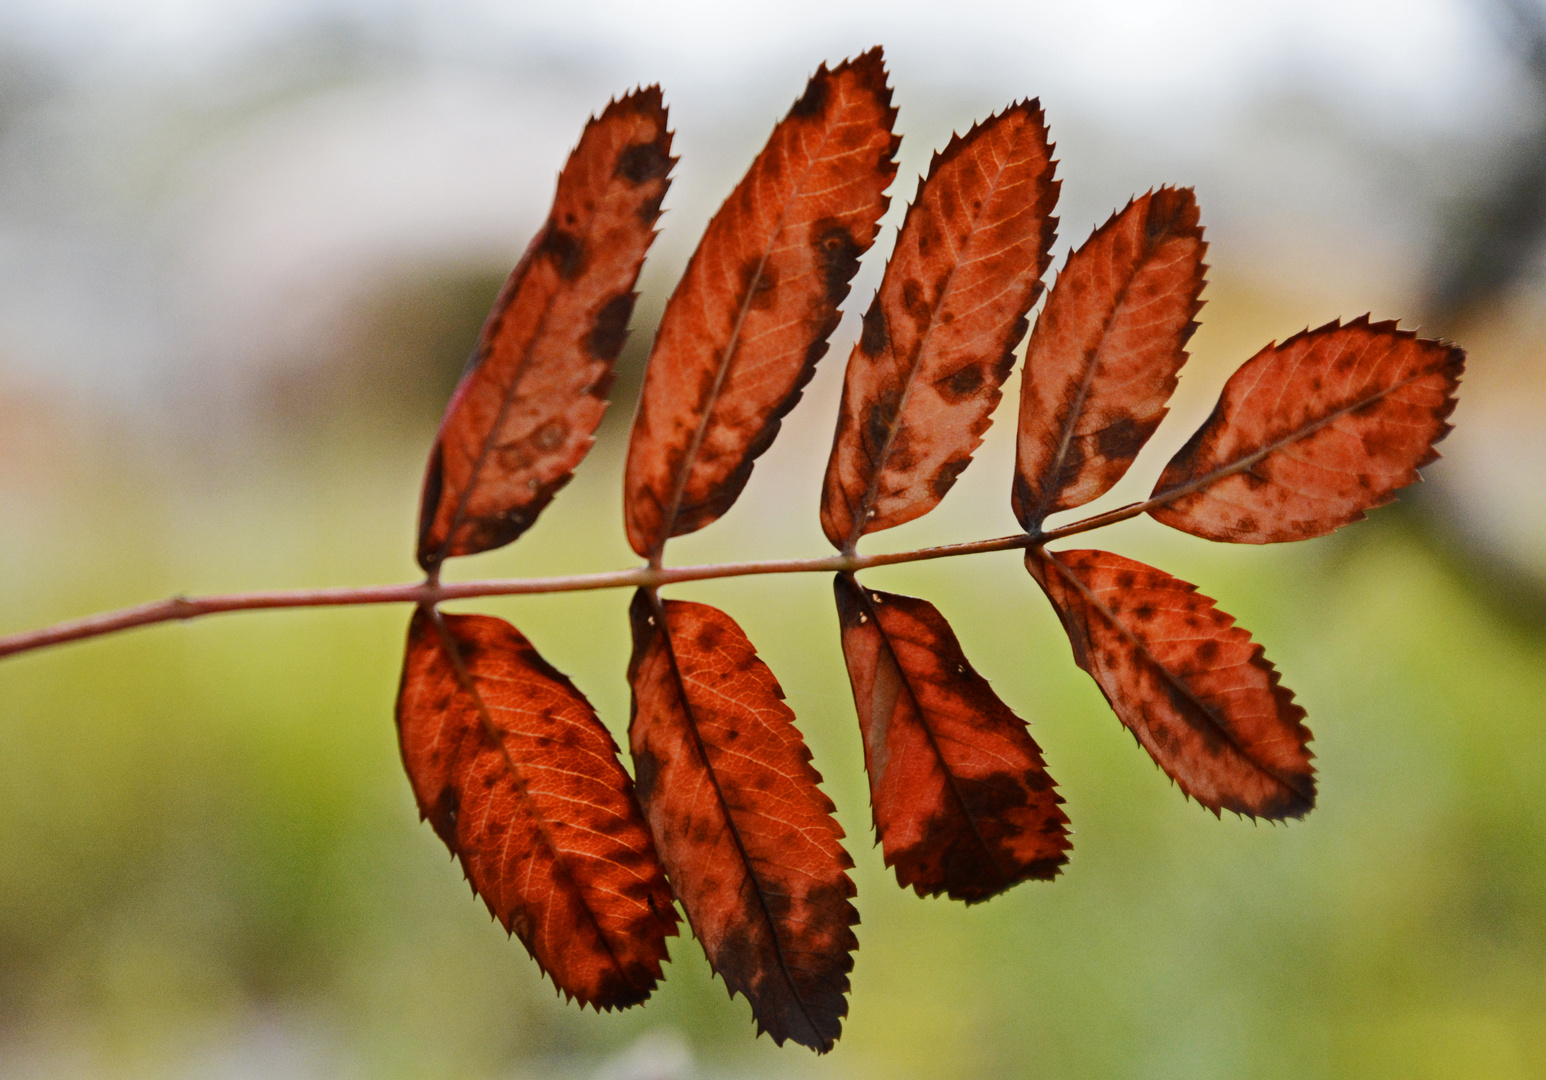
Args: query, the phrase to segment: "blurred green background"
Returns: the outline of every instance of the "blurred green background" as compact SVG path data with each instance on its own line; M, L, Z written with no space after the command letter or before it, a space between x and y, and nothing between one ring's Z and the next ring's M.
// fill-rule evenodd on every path
M0 1074L9 1077L542 1077L632 1080L726 1077L1522 1078L1546 1075L1546 294L1539 242L1546 216L1546 22L1528 4L1187 4L1166 15L1115 1L1074 16L1052 5L790 5L776 31L722 9L671 3L647 14L600 2L570 9L275 4L20 3L0 27L0 633L172 594L409 580L419 474L439 413L495 290L544 212L554 174L586 115L636 81L664 81L683 156L608 420L579 476L519 544L453 566L450 577L582 572L631 565L618 504L627 421L657 314L706 219L816 64L886 42L905 136L892 214L847 307L867 305L899 216L931 149L1014 96L1043 95L1066 181L1059 255L1137 189L1196 182L1213 246L1207 309L1169 422L1104 508L1141 494L1250 352L1305 325L1372 310L1461 340L1473 357L1444 461L1402 502L1329 539L1262 549L1209 544L1137 521L1090 540L1192 580L1255 634L1309 712L1323 793L1314 814L1285 828L1219 819L1183 799L1113 718L1013 553L894 568L866 580L934 600L1002 696L1030 721L1073 818L1075 852L1063 876L971 908L901 892L873 849L860 747L826 578L742 579L675 590L725 607L783 682L849 836L862 921L848 1026L829 1057L753 1039L748 1007L728 998L691 940L676 940L666 982L646 1006L613 1016L568 1008L479 903L412 804L390 719L408 610L363 608L224 616L0 660ZM672 562L825 553L815 508L853 312L815 382L729 516L671 547ZM588 693L621 741L627 714L625 593L595 593L457 605L508 617ZM1006 534L1015 376L977 463L937 512L876 541L896 548Z

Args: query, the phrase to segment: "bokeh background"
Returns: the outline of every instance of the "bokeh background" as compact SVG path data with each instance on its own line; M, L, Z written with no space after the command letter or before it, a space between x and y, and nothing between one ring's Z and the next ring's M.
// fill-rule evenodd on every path
M703 225L817 64L885 44L904 136L889 225L861 271L831 355L733 512L670 550L674 561L824 553L815 506L843 362L918 173L950 135L1020 96L1041 96L1060 152L1061 255L1132 194L1163 182L1196 185L1211 243L1208 301L1170 422L1104 507L1138 495L1204 414L1232 368L1269 340L1366 311L1463 342L1472 355L1453 434L1425 484L1355 528L1306 544L1236 550L1133 521L1098 542L1194 581L1262 640L1310 713L1324 794L1309 819L1281 828L1213 816L1184 800L1114 720L1013 553L893 569L869 580L932 598L1043 746L1077 832L1067 872L971 909L899 891L872 848L862 762L826 579L752 579L680 588L740 620L784 684L849 834L863 922L846 1034L827 1058L761 1041L690 939L676 942L666 984L644 1008L603 1016L566 1006L474 898L416 810L399 766L391 717L406 609L250 614L161 627L0 662L0 1074L9 1077L528 1077L616 1080L739 1077L1517 1078L1546 1076L1546 37L1546 11L1525 0L1270 0L745 4L385 0L11 0L0 6L0 633L179 592L408 581L420 469L439 413L498 285L542 219L555 173L587 116L636 83L663 83L681 157L608 420L579 476L521 543L455 565L455 577L573 572L630 565L619 512L621 452L654 322ZM627 718L625 594L589 594L463 604L510 618L584 688L619 737ZM1006 534L1015 378L979 460L936 513L878 540L897 547Z

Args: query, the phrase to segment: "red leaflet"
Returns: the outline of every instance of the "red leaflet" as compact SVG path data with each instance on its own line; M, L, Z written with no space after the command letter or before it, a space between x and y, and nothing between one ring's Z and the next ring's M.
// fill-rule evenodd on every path
M662 316L631 438L625 483L625 517L630 544L641 556L656 557L668 537L693 532L723 515L743 489L756 458L768 448L826 348L860 257L871 245L889 200L881 195L895 176L894 112L879 48L831 70L821 67L710 225Z
M1366 510L1389 502L1398 489L1418 479L1417 469L1438 457L1432 446L1447 433L1465 357L1462 349L1396 329L1395 322L1370 323L1366 315L1345 326L1334 322L1266 348L1241 367L1226 384L1213 414L1169 463L1152 496L1167 503L1148 512L1165 524L1208 539L1246 543L1281 542L1323 535L1363 517Z
M1031 336L1021 394L1016 477L1012 493L1015 513L1027 531L1035 531L1048 514L1083 505L1107 491L1122 477L1165 414L1201 304L1204 244L1193 191L1163 187L1136 199L1102 226L1071 256L1053 288Z
M1217 813L1222 809L1272 819L1300 817L1314 806L1315 786L1304 714L1250 635L1191 585L1144 564L1097 550L1052 552L1033 548L1027 555L1027 567L1053 603L1070 638L1076 662L1093 677L1119 718L1185 793Z
M839 843L843 833L836 821L777 681L736 624L722 612L702 604L658 600L641 589L631 607L634 647L629 673L634 698L630 737L640 800L676 892L714 970L724 978L730 993L745 993L758 1024L781 1045L786 1038L824 1053L839 1036L857 941L851 927L859 918L849 899L855 890L845 871L853 863Z
M1067 819L1037 746L1022 721L996 695L965 658L950 627L934 607L921 599L864 589L848 574L835 578L843 647L863 734L875 824L887 864L895 867L899 884L914 887L920 896L944 893L969 903L984 900L1025 879L1053 879L1068 858Z
M563 992L600 1009L633 1005L647 998L661 975L666 936L676 934L676 916L667 885L615 745L586 700L567 678L547 664L516 629L495 617L440 615L420 608L412 619L396 715L403 758L421 813L460 861L470 881L492 912L523 944Z
M428 464L420 513L418 560L428 570L450 556L475 553L509 543L529 527L587 453L604 410L613 365L623 345L635 298L632 289L651 241L672 165L667 118L658 86L628 94L590 122L560 176L551 215L507 281L487 321L467 372L450 402Z
M838 548L848 550L864 534L901 524L932 510L970 462L1014 363L1012 351L1025 334L1027 312L1039 294L1057 222L1051 215L1059 191L1039 102L1018 103L952 140L943 153L936 154L905 219L881 286L864 320L863 335L849 357L842 406L824 484L821 518L826 537Z

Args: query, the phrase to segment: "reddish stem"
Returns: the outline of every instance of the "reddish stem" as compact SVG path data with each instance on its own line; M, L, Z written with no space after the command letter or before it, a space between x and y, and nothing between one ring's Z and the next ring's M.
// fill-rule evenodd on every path
M0 637L0 657L110 634L138 627L232 611L398 603L427 604L480 596L570 592L618 588L657 587L691 581L754 575L817 572L855 572L874 567L980 553L1025 548L1132 518L1181 492L1166 492L1163 496L1132 504L1042 533L1012 535L985 540L884 554L841 554L821 558L755 561L678 567L642 566L626 570L540 578L491 579L452 583L424 582L353 588L342 587L224 594L190 598L178 597L61 622L51 626Z

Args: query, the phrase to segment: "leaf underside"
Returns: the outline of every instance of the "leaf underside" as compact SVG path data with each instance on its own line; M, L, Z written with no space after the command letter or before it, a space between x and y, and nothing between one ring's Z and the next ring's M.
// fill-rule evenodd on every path
M1070 639L1076 663L1092 676L1121 721L1185 793L1216 813L1225 808L1246 816L1274 819L1301 817L1313 807L1316 789L1303 712L1257 644L1196 587L1152 567L1110 553L1088 550L1049 552L1039 547L1028 552L1025 564L1053 604Z
M833 546L847 550L864 534L910 521L936 506L971 461L1014 363L1013 351L1026 332L1026 314L1039 294L1058 220L1051 216L1059 192L1044 120L1038 101L1019 102L955 138L934 159L906 216L880 287L864 319L862 336L850 355L838 423L824 483L821 516L824 532Z
M1196 328L1204 277L1204 244L1195 197L1189 189L1162 188L1136 199L1100 227L1069 259L1055 282L1030 338L1021 392L1013 507L1026 531L1035 531L1049 514L1083 505L1105 493L1123 476L1162 419L1187 355L1184 346Z
M1169 463L1151 496L1168 500L1149 511L1154 518L1177 529L1209 539L1243 543L1272 543L1320 536L1362 518L1367 510L1392 501L1396 491L1418 479L1417 469L1439 457L1432 446L1446 435L1465 356L1462 349L1398 330L1393 322L1370 323L1366 315L1344 326L1336 321L1263 349L1230 377L1211 416Z
M726 513L745 486L755 459L768 448L824 353L861 255L871 246L889 200L882 194L895 177L895 114L879 48L829 70L823 65L711 222L665 310L652 351L630 441L625 480L625 521L630 544L643 557L656 557L669 537L695 531Z
M605 408L614 363L624 343L636 295L633 290L669 185L671 135L660 91L654 86L625 95L589 122L560 176L551 214L502 289L484 327L467 371L452 397L431 452L421 502L417 560L428 570L448 557L475 553L507 544L528 529L589 450Z
M473 888L565 994L602 1010L636 1004L650 996L667 955L664 937L677 933L671 894L614 742L573 683L546 663L512 625L485 615L445 615L420 608L412 618L397 709L401 754L421 813L460 861Z
M887 866L894 866L899 884L913 887L920 896L945 894L971 903L987 899L1023 880L1054 878L1068 858L1067 818L1037 746L1026 727L967 661L952 630L936 609L922 599L866 589L848 575L839 575L834 582L842 632L842 643L863 736L874 820Z
M780 1044L789 1039L822 1052L830 1049L841 1028L857 940L851 927L858 921L841 830L776 680L738 626L722 612L703 604L660 600L641 589L630 608L635 647L629 670L633 699L630 739L640 800L671 882L713 969L724 978L729 991L746 995L759 1028Z

